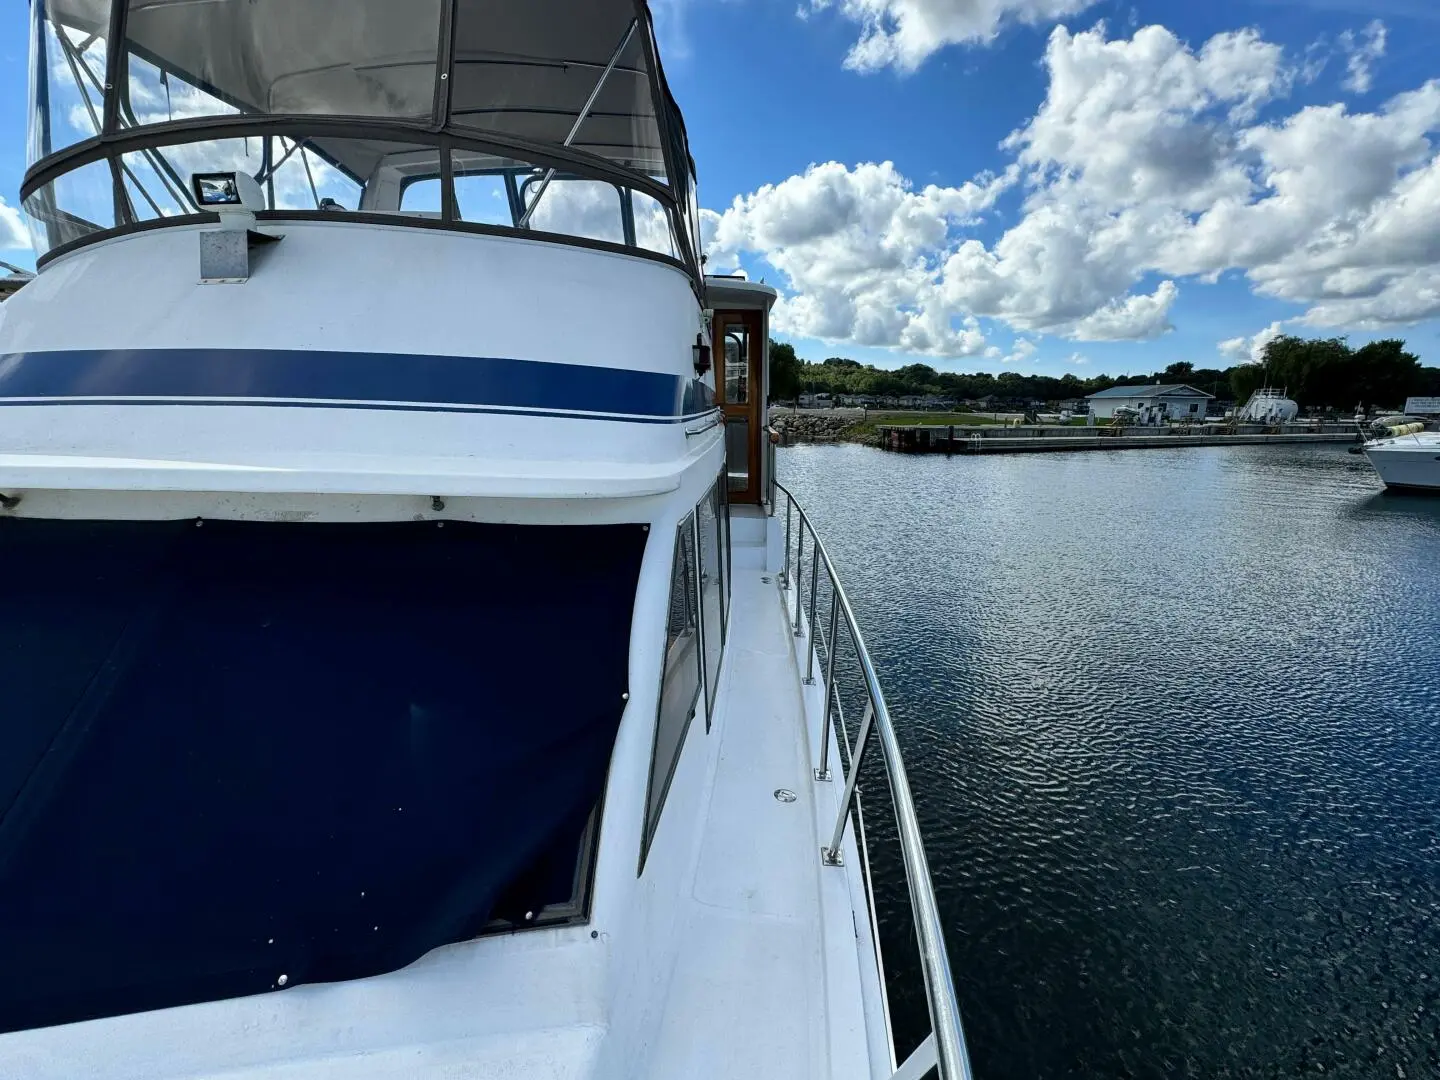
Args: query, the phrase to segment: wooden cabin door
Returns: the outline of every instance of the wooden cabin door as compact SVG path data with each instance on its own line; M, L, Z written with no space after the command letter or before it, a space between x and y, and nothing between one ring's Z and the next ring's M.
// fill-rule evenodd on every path
M766 344L762 331L762 313L758 311L717 311L713 314L712 337L717 399L726 420L727 475L730 501L737 503L759 503L761 499L762 440L766 437L764 390L764 368Z

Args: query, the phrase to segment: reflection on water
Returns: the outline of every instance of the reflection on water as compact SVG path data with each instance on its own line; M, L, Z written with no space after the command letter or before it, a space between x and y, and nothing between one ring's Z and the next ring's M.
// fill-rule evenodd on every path
M1440 1067L1440 499L1384 496L1368 463L1339 446L1230 448L962 458L897 456L859 447L809 446L781 451L781 476L811 512L848 586L897 719L942 904L976 1071L985 1080L1038 1077L1434 1077ZM898 870L881 863L883 921L900 928ZM923 1023L924 997L899 990L905 1032ZM908 964L900 933L894 987Z

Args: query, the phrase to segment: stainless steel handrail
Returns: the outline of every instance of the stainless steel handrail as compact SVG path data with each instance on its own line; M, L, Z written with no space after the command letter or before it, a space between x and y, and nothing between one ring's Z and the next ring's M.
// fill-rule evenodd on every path
M837 649L838 616L844 617L868 696L866 714L850 755L849 771L831 845L821 853L827 865L840 865L840 846L855 797L859 771L872 728L878 737L891 791L933 1033L894 1076L922 1076L933 1066L924 1059L933 1058L942 1080L971 1080L972 1076L948 955L918 821L900 749L882 689L850 603L829 554L800 502L777 480L773 487L785 495L787 523L781 587L794 593L794 612L797 626L801 618L804 585L803 536L810 532L813 557L823 564L831 585L831 606L824 693L825 704L817 781L828 776L834 688L834 659ZM792 512L799 520L795 574L789 571ZM806 648L815 649L815 621L812 613ZM811 574L811 611L815 604L815 574ZM872 935L880 931L872 919ZM813 660L807 659L807 670L813 670Z

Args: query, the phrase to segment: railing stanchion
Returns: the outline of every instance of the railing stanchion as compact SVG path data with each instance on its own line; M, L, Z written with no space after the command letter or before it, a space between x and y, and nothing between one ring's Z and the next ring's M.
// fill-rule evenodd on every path
M832 585L832 600L827 641L827 654L825 680L825 692L822 728L820 735L820 763L814 774L815 780L825 782L832 778L828 760L831 729L831 702L834 697L838 706L837 690L835 684L835 661L838 648L838 624L839 608L837 583L832 572L830 578Z
M806 522L802 513L800 521L800 526L797 532L797 542L795 568L796 572L795 609L793 630L796 637L800 636L801 632L802 599L803 587L803 550Z
M818 589L818 579L820 548L818 542L813 547L810 586L810 599L808 617L808 644L806 662L806 672L804 681L806 685L813 685L814 681L813 669L817 643L817 633L815 620Z
M794 501L787 491L786 524L785 541L782 558L782 566L780 572L781 588L788 590L790 582L789 568L789 549L791 537L791 526Z
M872 700L867 706L857 737L855 748L851 756L850 770L840 804L840 808L831 845L822 850L823 862L829 866L843 866L841 842L860 773L860 768L875 714L874 704Z
M813 773L817 781L830 781L830 744L833 728L832 704L844 724L843 711L835 676L840 620L843 616L866 692L866 711L850 756L850 765L830 846L821 848L822 863L842 866L845 823L853 809L857 816L855 841L861 852L877 966L883 970L877 934L873 891L868 870L858 799L859 773L872 731L877 736L889 785L933 1035L900 1066L894 1077L914 1080L938 1067L939 1080L970 1080L971 1073L953 977L945 947L944 932L913 799L894 726L877 675L851 605L827 551L790 491L777 482L775 488L787 497L787 519L782 583L786 590L795 582L795 629L799 631L804 604L803 561L804 530L810 528L814 547L810 604L812 650L816 641L815 610L818 605L818 565L822 561L832 586L819 766ZM795 555L795 580L789 568L792 517L800 516L800 535ZM807 678L813 677L813 660L807 660ZM892 1037L889 1058L895 1061Z

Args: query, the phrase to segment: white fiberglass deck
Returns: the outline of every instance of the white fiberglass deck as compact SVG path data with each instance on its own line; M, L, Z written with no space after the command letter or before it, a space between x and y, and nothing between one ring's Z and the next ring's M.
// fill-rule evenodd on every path
M838 785L814 782L801 691L791 632L773 574L736 566L730 642L714 732L722 741L707 780L708 812L702 817L692 884L669 1001L669 1022L660 1031L653 1075L735 1077L865 1077L869 1073L850 873L821 865L822 834L833 827ZM796 794L794 803L777 802L774 792L783 788Z

